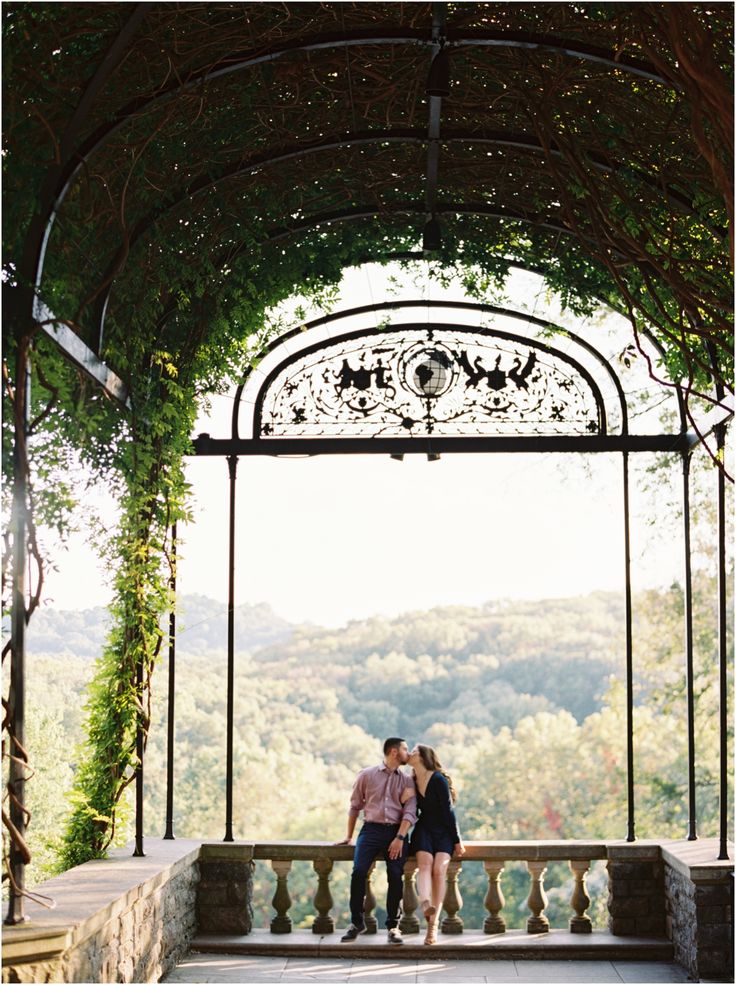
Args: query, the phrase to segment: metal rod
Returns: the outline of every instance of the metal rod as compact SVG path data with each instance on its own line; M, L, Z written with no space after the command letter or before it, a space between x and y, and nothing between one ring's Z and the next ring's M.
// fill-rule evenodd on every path
M727 586L726 557L725 473L725 447L726 425L721 423L716 430L716 439L720 466L717 470L717 483L718 599L719 680L720 688L719 716L720 750L720 782L719 789L720 809L719 838L720 842L718 860L725 860L729 859L728 848L728 782L729 772L728 749L728 679L726 590Z
M631 573L630 528L629 485L628 453L624 451L623 458L624 541L625 555L625 612L626 634L626 721L627 743L627 797L628 803L627 842L635 841L634 764L633 687L633 651Z
M699 439L693 434L566 436L501 436L386 438L293 438L223 439L213 438L208 434L202 434L193 440L194 455L227 456L258 455L387 454L425 454L429 451L443 454L500 452L507 453L538 453L657 452L678 452L692 447Z
M9 741L11 756L8 769L8 786L12 794L9 809L10 820L17 830L19 838L25 840L26 821L24 788L26 779L25 748L25 657L27 530L27 483L23 448L27 439L30 417L30 364L27 345L19 339L16 358L16 400L21 402L15 414L16 429L13 448L13 509L11 635L11 657L8 705L9 726L12 730ZM15 840L11 838L9 850L10 885L8 910L4 922L9 925L23 923L28 919L24 911L25 871L24 858Z
M695 769L695 714L694 691L693 640L693 609L691 553L690 494L690 473L691 455L687 451L681 454L683 474L683 523L685 566L684 573L685 656L686 662L687 739L688 749L688 840L697 840L697 815Z
M229 490L229 557L228 580L228 625L227 636L228 656L227 679L227 726L226 777L226 820L224 842L233 841L233 743L234 721L234 586L235 564L235 504L236 482L238 458L234 454L227 457L230 481Z
M176 633L176 577L177 525L174 521L171 530L171 575L170 579L171 599L171 606L169 620L168 712L167 733L167 779L166 812L165 840L173 840L175 836L173 830L174 755L175 731L175 655Z
M144 747L143 712L143 689L144 671L143 658L141 654L136 663L136 688L139 699L141 705L137 714L136 735L136 746L137 764L135 774L135 844L133 857L145 857L143 842L144 786L143 763Z

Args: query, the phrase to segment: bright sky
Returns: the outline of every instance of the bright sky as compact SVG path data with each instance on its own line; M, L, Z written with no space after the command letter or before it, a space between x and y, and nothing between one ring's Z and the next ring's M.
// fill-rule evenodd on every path
M423 456L407 456L402 463L385 456L241 459L238 472L236 604L267 602L285 618L333 626L374 614L391 615L441 604L479 604L490 599L561 597L602 589L623 591L622 488L620 455L446 455L431 463ZM190 459L187 468L195 499L195 522L182 529L183 557L178 570L178 588L183 593L199 593L224 602L227 597L227 545L228 473L224 459ZM49 574L47 595L59 609L106 604L109 588L92 552L80 536L56 558L59 570ZM667 584L680 575L683 554L677 537L656 537L648 527L646 513L652 507L632 490L634 589ZM227 437L230 397L214 400L211 419L202 419L195 430ZM382 299L383 286L374 280L363 293L368 302ZM110 503L102 506L110 527L115 521ZM363 303L354 283L349 295L352 304ZM540 315L540 296L537 286L533 307Z

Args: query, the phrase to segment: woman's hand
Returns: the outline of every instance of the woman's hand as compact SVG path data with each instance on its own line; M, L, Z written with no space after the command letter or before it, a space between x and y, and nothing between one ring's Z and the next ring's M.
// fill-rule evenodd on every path
M336 842L332 844L335 846L342 846L353 845L353 837L348 837Z
M453 857L457 858L461 858L465 855L466 851L465 847L462 841L459 841L454 847Z

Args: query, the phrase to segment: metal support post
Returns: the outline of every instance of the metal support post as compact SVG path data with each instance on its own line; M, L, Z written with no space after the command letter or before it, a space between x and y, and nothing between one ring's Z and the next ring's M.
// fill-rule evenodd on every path
M17 838L10 838L9 855L10 884L8 910L4 922L9 925L23 923L28 919L24 911L25 871L26 858L21 848L25 840L26 816L24 790L26 775L25 730L25 639L26 617L27 511L28 493L24 447L27 439L30 416L30 364L27 345L19 339L16 360L16 400L21 404L16 408L13 452L12 557L11 642L11 661L8 699L9 745L8 787L11 794L9 809L10 821L17 833Z
M143 771L144 741L144 733L142 720L143 716L143 686L144 672L143 657L139 656L136 665L136 689L141 706L137 713L136 736L136 755L138 760L135 772L135 844L133 857L144 857L145 853L143 845L144 780Z
M233 841L233 743L234 721L234 585L235 563L235 508L236 496L237 456L227 456L229 474L229 557L228 580L228 633L227 637L228 655L227 678L227 725L226 776L226 820L224 842Z
M623 452L624 542L625 552L625 612L626 634L626 721L627 743L627 797L628 801L627 842L635 842L634 768L633 731L633 650L631 572L630 525L629 484L628 453Z
M688 767L688 840L697 840L697 816L695 770L695 724L694 695L693 636L693 611L690 521L690 474L691 454L684 451L681 456L683 473L683 525L685 564L684 571L684 599L687 719Z
M728 683L726 591L727 587L726 552L725 475L725 448L726 426L722 424L716 428L717 447L721 466L717 470L717 498L718 583L719 690L720 694L719 714L720 758L719 811L720 816L719 829L719 860L729 859L728 848L728 782L729 772L728 749Z
M174 840L173 823L174 758L175 726L175 680L176 604L177 525L174 521L171 530L171 575L170 579L171 599L171 606L169 620L168 681L167 757L166 819L164 840Z

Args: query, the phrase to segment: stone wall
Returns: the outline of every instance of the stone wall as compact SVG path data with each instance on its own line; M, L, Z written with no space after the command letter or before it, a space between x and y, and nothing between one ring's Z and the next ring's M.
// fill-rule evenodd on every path
M156 982L185 956L196 931L196 894L199 874L196 862L199 850L179 841L176 849L167 846L158 854L152 844L145 859L130 859L128 850L109 860L88 863L44 884L43 892L56 900L56 910L29 913L30 923L5 929L3 944L3 982Z
M195 903L198 874L196 866L191 864L148 895L138 899L117 918L108 922L86 941L67 952L61 960L61 982L155 982L172 969L188 951L190 942L196 931Z
M684 866L680 860L668 858L665 870L665 881L667 920L667 934L673 943L675 960L684 967L695 980L733 981L733 917L732 878L727 869L715 870Z

